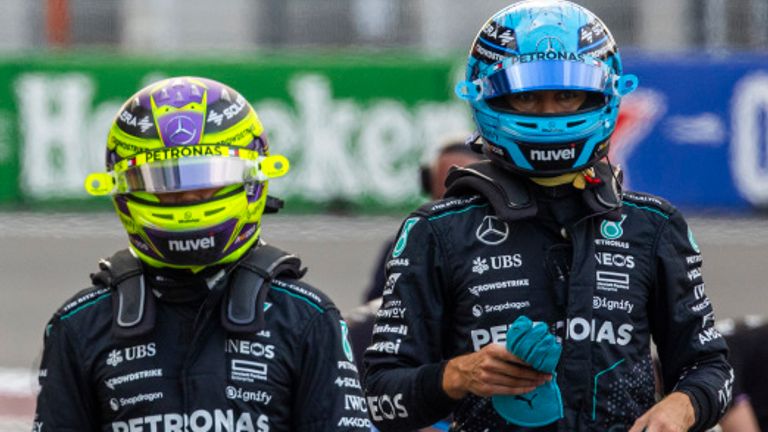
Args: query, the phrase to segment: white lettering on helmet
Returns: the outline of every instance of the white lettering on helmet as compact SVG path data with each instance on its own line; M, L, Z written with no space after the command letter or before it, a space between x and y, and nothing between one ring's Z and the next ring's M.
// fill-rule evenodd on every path
M215 246L215 240L213 236L208 237L195 239L175 240L169 240L168 244L170 251L180 251L184 252L189 251L195 251L203 249L209 249Z

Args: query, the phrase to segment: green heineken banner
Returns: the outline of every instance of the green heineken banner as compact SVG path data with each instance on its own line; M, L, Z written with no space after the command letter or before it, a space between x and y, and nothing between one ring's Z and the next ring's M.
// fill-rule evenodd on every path
M327 208L330 203L343 203L358 211L376 211L409 208L419 202L418 166L433 155L441 138L471 130L471 118L464 104L453 97L452 86L457 80L461 58L447 60L421 60L415 57L379 56L281 56L256 54L243 59L167 60L88 55L0 60L0 204L4 206L67 204L73 209L95 202L83 191L83 180L89 172L103 170L106 135L121 103L144 85L161 78L182 75L203 76L221 81L240 91L252 103L265 126L273 152L286 155L293 165L289 175L270 184L272 194L288 200L288 209L308 211Z

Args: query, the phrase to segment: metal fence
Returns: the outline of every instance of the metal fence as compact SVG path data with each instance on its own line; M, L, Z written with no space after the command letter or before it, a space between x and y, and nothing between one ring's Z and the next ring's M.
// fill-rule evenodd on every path
M312 48L405 48L428 52L466 50L474 34L488 16L508 4L507 0L298 0L98 0L4 0L0 23L0 52L56 46L67 48L99 47L116 48L130 52L157 53L172 50L198 51L213 48L218 50L287 49L299 47ZM583 4L603 18L621 45L651 50L764 50L768 41L768 0L579 0Z

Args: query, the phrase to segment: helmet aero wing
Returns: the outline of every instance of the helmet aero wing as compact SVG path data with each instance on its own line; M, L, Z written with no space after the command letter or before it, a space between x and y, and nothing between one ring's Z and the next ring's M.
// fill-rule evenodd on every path
M144 262L155 267L187 268L196 271L207 266L237 261L254 243L260 235L260 223L267 199L267 179L283 176L289 169L287 158L277 155L270 156L264 129L256 113L242 95L225 85L209 79L192 77L178 77L164 80L145 87L129 99L121 108L113 123L107 141L106 172L89 174L84 186L91 195L112 195L114 206L128 234L131 250ZM161 195L203 189L214 190L211 197L191 202L176 202L160 199Z
M465 79L456 86L457 95L470 103L476 125L483 140L483 151L493 161L508 169L525 175L546 177L583 170L607 155L610 137L615 127L621 98L638 87L635 75L622 75L621 60L613 37L599 18L585 8L564 0L529 0L513 4L493 15L484 25L473 42L468 59ZM586 101L576 112L535 114L516 111L500 102L510 95L540 90L569 91L583 91L587 93Z

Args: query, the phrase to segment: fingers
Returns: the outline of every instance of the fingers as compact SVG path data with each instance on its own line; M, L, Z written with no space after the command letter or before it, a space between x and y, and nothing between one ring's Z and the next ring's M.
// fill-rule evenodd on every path
M514 378L521 381L529 381L527 382L542 384L550 379L551 375L537 371L523 364L511 362L489 357L480 365L484 370L493 374L505 377Z
M516 395L530 392L550 379L550 375L536 371L511 354L502 346L489 346L465 359L472 364L464 370L471 371L467 381L467 389L472 393L485 397L495 395Z

